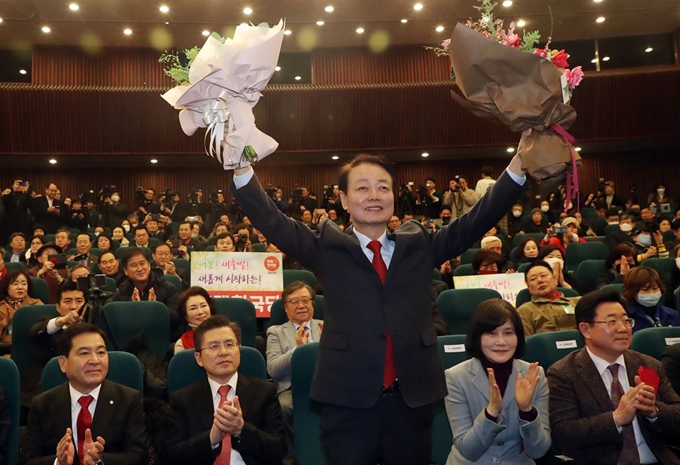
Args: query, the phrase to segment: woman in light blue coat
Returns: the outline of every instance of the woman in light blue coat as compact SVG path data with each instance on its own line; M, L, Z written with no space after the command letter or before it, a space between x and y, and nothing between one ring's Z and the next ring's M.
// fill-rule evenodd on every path
M465 346L472 358L445 371L448 390L445 405L453 436L453 445L447 460L447 465L476 463L533 464L535 459L541 458L550 448L551 442L548 413L548 388L544 370L535 363L529 363L519 360L524 351L524 333L521 319L512 305L500 299L490 299L480 304L475 310L469 323Z

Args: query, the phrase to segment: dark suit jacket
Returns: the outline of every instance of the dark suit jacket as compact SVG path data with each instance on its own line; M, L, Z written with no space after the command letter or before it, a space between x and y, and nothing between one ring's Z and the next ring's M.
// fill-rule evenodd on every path
M232 437L232 448L240 453L247 465L272 464L280 464L286 452L282 419L280 406L273 383L239 374L236 390L242 410L244 426L239 439ZM174 418L171 432L166 443L165 452L169 462L181 465L190 463L196 465L201 464L212 465L221 450L221 445L213 450L210 443L209 434L213 421L214 407L209 383L207 379L197 382L175 393L170 400Z
M616 465L623 446L623 440L613 420L611 399L599 373L585 348L570 354L550 367L547 374L550 393L550 422L552 431L553 443L558 450L575 459L576 463L583 464ZM658 419L652 423L638 412L637 419L645 441L660 463L669 464L680 464L680 460L667 448L663 434L680 435L680 398L672 389L660 362L648 356L629 350L624 355L630 386L635 386L634 378L640 366L652 367L661 379L657 396L657 404L659 408Z
M33 199L33 212L36 218L36 222L42 225L46 234L53 234L66 223L66 219L67 207L60 201L55 199L53 202L53 206L60 206L60 214L46 212L49 206L46 196L41 196Z
M102 459L108 465L146 465L148 446L148 439L140 392L105 379L102 386L93 419L92 430L93 439L100 435L106 442ZM39 464L52 465L56 457L56 448L67 428L71 428L71 403L68 382L46 392L35 398L27 420L27 427L21 442L18 464ZM74 464L78 464L78 456L76 452Z
M680 395L680 343L676 343L665 348L661 359L669 381L676 392Z
M471 211L436 232L429 231L416 222L407 222L387 237L395 241L395 247L384 285L363 251L351 227L344 233L334 222L325 220L320 223L318 234L299 222L292 221L282 214L262 189L255 176L248 184L240 189L231 186L232 193L255 227L284 252L297 258L303 266L313 271L323 286L326 305L323 331L311 393L312 398L323 403L356 408L367 408L376 404L380 397L385 360L386 332L390 331L393 343L395 364L403 398L409 407L418 407L433 403L447 394L432 315L430 294L432 270L446 260L459 255L493 226L522 194L523 189L504 173L495 185Z
M47 334L47 325L52 317L48 316L44 316L35 323L29 330L29 337L31 341L31 350L29 366L25 374L21 378L21 406L30 407L33 398L42 392L41 382L42 372L45 366L49 360L57 355L56 346L58 338L61 334L61 330L53 335Z

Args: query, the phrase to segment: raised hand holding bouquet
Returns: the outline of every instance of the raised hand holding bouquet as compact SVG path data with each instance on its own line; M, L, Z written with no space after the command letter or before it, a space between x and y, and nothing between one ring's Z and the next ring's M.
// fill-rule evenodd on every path
M258 26L238 25L233 37L225 40L213 33L200 50L194 49L185 52L189 61L188 66L183 66L176 55L164 54L159 61L171 65L165 72L180 84L162 95L167 102L180 110L179 118L182 129L187 135L193 135L200 126L208 129L205 136L206 153L220 161L225 169L233 169L246 166L262 159L276 150L278 143L256 127L252 109L258 102L262 91L274 73L283 40L284 24L282 19L277 26L270 28L266 23Z
M513 131L523 133L518 149L522 164L532 178L539 182L547 180L561 180L566 174L568 195L571 187L577 187L577 166L580 162L580 158L573 148L574 139L565 131L575 122L576 112L568 103L572 92L582 79L581 66L569 71L567 61L568 55L563 51L549 50L550 39L544 49L534 47L540 39L538 32L526 32L522 38L514 32L515 24L511 23L507 31L503 29L503 20L495 19L492 12L496 4L488 0L478 0L482 5L476 7L483 17L477 21L468 21L466 25L456 24L451 39L432 49L439 55L449 55L455 81L465 98L452 91L452 97L460 104L474 114L483 118L499 121Z

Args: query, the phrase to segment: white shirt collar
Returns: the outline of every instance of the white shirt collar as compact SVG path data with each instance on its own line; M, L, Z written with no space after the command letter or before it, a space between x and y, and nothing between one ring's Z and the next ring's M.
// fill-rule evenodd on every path
M362 248L363 249L367 248L368 244L372 241L369 237L355 229L353 231L359 241ZM377 239L381 244L383 248L387 248L387 247L391 246L390 242L387 238L387 230L385 230L381 236Z
M93 397L95 402L97 402L101 388L101 384L88 393L82 393L78 391L69 383L69 390L71 401L71 406L73 407L77 404L79 399L83 396L90 395Z
M229 398L233 398L236 392L236 388L238 380L238 372L235 372L230 379L226 384L231 387L229 394ZM210 387L213 399L218 395L218 389L223 385L212 379L208 375L208 380Z
M586 347L587 352L590 357L595 365L601 377L605 371L607 371L609 366L613 364L617 364L621 365L626 370L625 359L622 353L613 363L611 363L599 357L594 354Z

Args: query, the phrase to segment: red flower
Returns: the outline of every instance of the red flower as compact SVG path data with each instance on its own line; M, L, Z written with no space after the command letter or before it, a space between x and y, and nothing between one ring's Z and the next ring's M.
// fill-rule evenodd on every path
M553 64L559 68L563 68L565 69L569 67L567 60L570 56L562 49L556 54L552 57L552 60Z

